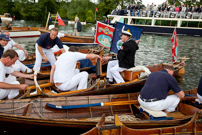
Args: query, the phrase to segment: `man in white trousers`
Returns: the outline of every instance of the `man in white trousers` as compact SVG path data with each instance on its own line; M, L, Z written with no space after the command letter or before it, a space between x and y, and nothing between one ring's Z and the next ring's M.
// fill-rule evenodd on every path
M180 98L184 98L185 94L184 93L180 88L175 78L172 76L174 72L174 69L172 65L167 65L160 71L151 73L148 77L144 86L141 90L138 100L141 106L147 109L155 111L163 111L166 113L173 112L177 106L180 100ZM170 91L171 88L176 94L167 96L169 91Z
M10 67L16 62L17 58L18 60L18 55L13 49L5 51L1 56L0 63L0 98L1 100L6 98L7 97L8 99L12 99L18 96L19 94L19 89L25 90L28 86L27 84L21 84L17 81L15 76L20 77L34 79L35 74L24 74L17 71L14 71L14 69ZM6 74L10 74L13 75L6 78Z
M110 60L107 67L107 74L108 82L112 84L113 84L113 79L117 82L115 83L120 83L125 82L123 78L122 77L119 72L121 72L127 69L131 68L135 66L135 56L136 50L140 49L139 48L137 44L138 44L139 40L137 40L135 41L130 39L130 38L132 35L128 29L128 31L124 31L124 27L123 26L122 32L121 41L124 42L120 50L119 50L117 55L113 56L106 56L102 58L105 60L109 60L110 58L111 62Z
M69 50L70 51L65 52L64 54L60 55L55 63L52 67L50 77L50 82L55 84L55 85L58 89L62 91L66 91L70 90L70 91L82 89L86 89L87 88L88 74L86 71L80 72L79 69L76 69L76 65L78 60L85 59L100 59L102 58L98 55L94 54L85 54L78 52L78 48L74 47L76 46L71 46Z
M25 59L28 55L27 51L22 47L13 41L10 37L10 35L8 31L4 30L2 33L9 36L9 40L7 45L5 46L4 47L4 52L9 49L13 49L11 48L16 47L16 48L20 49L15 51L17 52L19 57L18 59L13 66L13 67L15 71L19 71L23 72L27 71L27 73L31 73L32 71L32 69L31 69L23 64L24 63L19 62L24 60L25 60Z
M36 69L40 70L42 59L45 61L49 61L51 64L51 66L53 66L56 60L53 52L51 48L56 44L61 50L63 54L65 51L63 47L63 45L60 39L57 37L58 33L58 29L56 28L52 28L50 32L51 33L43 33L36 42L36 46L35 44L36 50L36 57L35 64L33 70L35 71Z
M0 33L8 35L10 39L10 40L6 46L4 47L4 51L8 50L9 49L13 49L11 48L15 47L19 50L15 50L18 54L20 62L21 61L25 60L28 55L28 53L23 47L16 43L10 38L10 33L6 30L4 30Z

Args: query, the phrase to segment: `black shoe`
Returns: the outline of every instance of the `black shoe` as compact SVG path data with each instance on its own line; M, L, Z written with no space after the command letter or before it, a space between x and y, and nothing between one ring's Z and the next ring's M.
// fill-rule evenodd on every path
M115 83L108 80L106 81L110 84L114 84Z

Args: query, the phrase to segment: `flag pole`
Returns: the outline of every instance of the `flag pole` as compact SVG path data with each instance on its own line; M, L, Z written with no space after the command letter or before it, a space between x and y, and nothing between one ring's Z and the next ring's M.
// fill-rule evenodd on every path
M57 19L58 10L55 18L54 27L56 23L56 17Z
M50 12L49 12L47 20L45 29L47 29L48 22L49 20Z

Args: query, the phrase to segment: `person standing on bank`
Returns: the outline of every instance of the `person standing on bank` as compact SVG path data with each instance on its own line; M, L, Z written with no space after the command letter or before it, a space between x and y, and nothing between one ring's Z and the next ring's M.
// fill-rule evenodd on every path
M80 33L82 29L82 26L80 22L78 17L75 17L74 31L73 35L76 36L80 36Z
M9 98L7 99L12 99L18 96L19 94L19 89L25 90L28 86L27 84L21 84L17 81L15 76L20 77L34 79L35 74L24 74L17 71L14 71L14 69L10 67L16 62L18 58L18 55L14 50L10 49L12 50L8 50L3 53L0 60L0 98L1 100L7 97ZM6 78L6 74L10 74L13 75Z
M160 71L154 72L149 75L147 79L143 88L141 89L140 94L138 97L138 100L141 106L147 109L155 111L163 111L166 113L173 112L177 106L180 100L180 98L184 98L185 94L184 95L184 91L181 90L175 78L173 77L174 69L172 65L165 65L164 69L163 69ZM176 94L167 96L169 91L170 91L171 88Z
M132 35L128 29L128 31L124 31L124 27L123 25L122 31L121 42L122 40L123 44L121 48L118 52L118 55L112 56L106 56L102 58L105 60L111 60L113 61L109 61L107 68L107 76L109 83L113 84L113 79L115 79L116 83L120 83L125 82L123 78L122 77L119 72L121 72L127 69L131 68L135 66L135 56L136 52L139 48L137 44L139 43L139 40L137 40L135 41L130 39Z
M85 71L80 72L79 69L76 69L76 65L78 60L87 59L100 59L102 58L98 55L94 54L85 54L78 52L78 48L74 46L71 46L69 50L70 51L65 52L64 54L60 55L58 59L52 67L50 77L50 82L55 84L55 85L58 89L62 91L66 91L70 90L70 91L82 89L86 89L87 87L88 75L89 74Z
M42 59L45 61L49 61L51 64L51 66L53 66L56 60L53 52L51 48L52 48L56 43L61 50L63 54L65 51L62 44L61 40L57 37L58 33L58 29L56 28L52 28L50 32L51 33L43 33L36 42L36 46L35 44L36 49L35 54L36 52L36 57L35 64L33 68L34 72L36 69L40 70Z

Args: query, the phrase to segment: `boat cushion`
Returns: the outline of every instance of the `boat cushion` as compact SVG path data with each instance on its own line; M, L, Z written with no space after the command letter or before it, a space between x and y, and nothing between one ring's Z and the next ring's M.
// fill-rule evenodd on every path
M150 117L151 120L164 120L173 119L173 117L167 117L167 114L165 112L161 111L155 111L147 109L141 106L140 107L140 112L143 113L143 111L147 113Z
M125 81L130 81L134 80L138 78L146 75L147 76L151 73L149 69L147 67L141 66L137 66L126 70L122 72L120 72L121 75Z
M197 105L197 106L201 104L202 104L202 103L199 99L195 99L195 105Z

